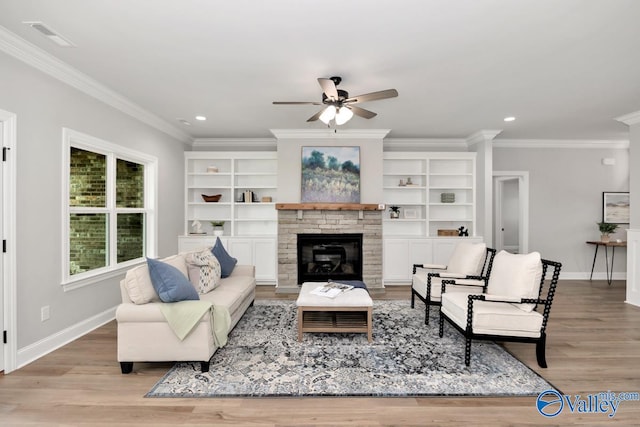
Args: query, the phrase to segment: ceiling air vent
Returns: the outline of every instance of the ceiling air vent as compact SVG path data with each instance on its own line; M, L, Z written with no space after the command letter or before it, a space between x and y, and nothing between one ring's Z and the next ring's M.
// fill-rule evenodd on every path
M34 29L59 46L64 47L76 47L73 43L64 37L62 36L45 24L39 21L24 21L23 23L30 26Z

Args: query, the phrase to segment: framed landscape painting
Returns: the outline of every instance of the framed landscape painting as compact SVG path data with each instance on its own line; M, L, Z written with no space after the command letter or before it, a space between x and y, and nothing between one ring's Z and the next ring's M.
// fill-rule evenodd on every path
M603 192L603 222L623 224L629 223L630 219L630 201L629 192Z
M340 203L360 203L360 147L345 146L343 147L302 147L302 159L301 202Z

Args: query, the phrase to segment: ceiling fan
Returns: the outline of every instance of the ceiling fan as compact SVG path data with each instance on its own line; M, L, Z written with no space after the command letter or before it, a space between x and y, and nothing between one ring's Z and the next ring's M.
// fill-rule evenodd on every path
M318 81L323 91L321 102L300 102L274 101L273 104L278 105L327 105L327 107L316 113L306 121L309 122L320 120L328 125L331 120L335 120L336 125L342 125L352 118L354 114L367 119L371 119L378 114L355 105L359 103L376 100L397 97L399 93L394 89L390 89L349 97L348 91L337 89L337 87L343 79L341 77L336 76L329 78L318 78Z

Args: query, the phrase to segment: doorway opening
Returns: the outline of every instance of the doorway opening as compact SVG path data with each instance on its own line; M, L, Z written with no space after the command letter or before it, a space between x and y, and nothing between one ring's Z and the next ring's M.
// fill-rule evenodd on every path
M529 173L525 171L493 171L493 193L494 197L493 218L493 240L495 248L499 251L504 250L513 253L528 253L529 237Z

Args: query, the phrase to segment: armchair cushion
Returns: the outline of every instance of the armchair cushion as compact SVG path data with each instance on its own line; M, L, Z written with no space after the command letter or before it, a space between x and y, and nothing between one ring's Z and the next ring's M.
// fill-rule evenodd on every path
M486 243L474 243L462 242L456 246L449 260L447 268L447 272L456 273L464 275L480 275L484 263L486 252Z
M517 308L515 304L485 301L473 301L473 333L481 334L539 338L543 319L543 315L535 311L526 312ZM459 292L447 292L442 297L442 312L462 328L466 329L467 319L467 310L468 294Z
M455 279L456 283L464 286L447 285L447 292L481 293L483 289L484 281L471 279ZM412 287L422 298L427 299L427 273L419 275L417 274L413 276ZM444 277L431 277L431 301L440 301L441 293L441 284Z
M542 272L542 266L541 257L538 252L534 252L527 254L512 254L505 251L501 251L495 256L492 272L488 284L486 293L489 295L499 295L508 297L525 298L538 298ZM536 304L514 304L519 309L526 312L531 312L534 308Z
M198 294L188 278L179 270L175 267L171 265L158 260L147 258L147 262L152 284L162 302L174 302L188 300L199 300Z

